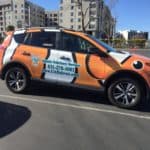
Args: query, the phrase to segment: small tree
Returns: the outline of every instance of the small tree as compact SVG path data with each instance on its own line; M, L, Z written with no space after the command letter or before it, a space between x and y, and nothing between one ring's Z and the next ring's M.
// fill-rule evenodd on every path
M10 26L7 26L6 30L7 32L12 31L16 30L14 29L16 28L12 25L8 25Z
M132 40L128 40L128 43L129 47L134 48L145 48L146 40L147 39L130 39Z

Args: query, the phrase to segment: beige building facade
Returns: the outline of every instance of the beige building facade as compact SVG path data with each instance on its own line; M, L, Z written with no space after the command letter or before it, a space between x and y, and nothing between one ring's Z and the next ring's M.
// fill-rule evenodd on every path
M58 27L59 25L59 11L45 11L45 26L48 27Z
M105 30L109 30L110 29L106 29L106 27L111 29L110 33L113 34L114 22L113 22L114 20L108 8L105 4L103 0L82 0L82 6L76 2L79 0L61 0L60 2L59 21L59 25L63 27L73 29L78 31L82 31L83 30L83 23L86 31L86 32L99 37L101 33L102 34L106 33ZM84 20L84 24L82 21L82 18ZM83 18L82 12L83 12L84 16ZM106 25L107 23L107 27Z
M7 26L12 25L17 29L17 28L21 28L33 26L44 26L45 24L45 12L44 8L41 7L27 0L0 0L0 32L1 36L2 34L6 30Z

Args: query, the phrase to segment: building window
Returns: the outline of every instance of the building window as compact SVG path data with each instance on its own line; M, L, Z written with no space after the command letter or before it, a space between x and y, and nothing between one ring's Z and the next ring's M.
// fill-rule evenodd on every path
M24 6L24 4L21 4L22 9Z
M94 29L95 27L95 25L89 25L89 29Z
M15 8L17 8L17 5L15 5Z
M63 10L63 7L61 5L60 10Z
M70 22L73 22L73 18L72 19L71 17Z
M96 15L96 11L90 11L90 15Z
M71 10L75 9L74 8L74 6L71 6Z
M74 0L71 0L71 3L74 3Z
M15 13L17 13L17 10L15 10Z
M74 14L72 11L70 15L73 16Z
M54 13L54 17L57 17L59 15L55 14Z
M96 3L91 3L90 6L90 8L96 8Z
M78 18L78 22L81 22L81 18Z
M63 23L63 21L64 20L60 19L60 23Z
M75 27L72 25L69 27L72 29Z
M15 19L17 19L17 16L15 16Z
M63 13L60 13L60 17L64 16L63 15Z
M78 27L79 31L81 29L81 25L79 25Z
M96 19L92 17L90 19L91 22L94 22Z
M57 18L54 18L54 21L57 22Z
M81 16L81 12L78 12L78 16Z

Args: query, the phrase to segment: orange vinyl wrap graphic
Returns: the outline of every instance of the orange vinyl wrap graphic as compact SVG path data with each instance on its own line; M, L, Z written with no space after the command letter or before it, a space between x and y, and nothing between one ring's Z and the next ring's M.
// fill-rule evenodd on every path
M2 68L2 64L3 66L2 62L5 51L10 44L12 39L13 33L11 32L7 32L7 34L6 32L7 36L4 40L1 46L0 51L0 57L1 63L0 64L0 68Z
M128 55L124 53L113 52L111 53L107 52L105 48L94 41L84 34L83 33L64 30L64 32L75 35L75 36L79 36L91 43L101 51L107 53L107 57L101 57L97 55L91 54L73 53L69 51L62 52L62 51L55 52L58 50L52 49L54 50L49 50L45 48L38 47L25 45L16 43L12 37L12 33L9 33L0 48L0 56L1 62L0 67L2 70L2 62L4 62L3 65L5 65L5 63L11 62L15 61L25 65L30 72L33 79L34 78L41 79L46 65L50 67L52 61L56 59L55 66L59 65L63 62L61 59L67 56L71 61L71 65L77 66L75 74L73 77L73 83L71 79L66 81L69 83L91 86L100 88L102 86L100 82L106 80L118 71L131 71L141 76L147 82L150 88L150 59L148 58L137 55ZM55 72L54 76L61 78L60 82L69 77L63 75L59 72ZM27 32L40 32L43 31L39 28L33 28L26 31ZM49 72L46 72L52 80L49 67ZM7 55L9 56L10 52L12 52L8 60ZM66 68L61 64L61 68ZM72 54L75 58L72 60ZM46 63L44 65L44 59ZM58 55L60 57L58 60ZM4 59L6 61L1 61ZM3 56L6 54L6 57ZM77 74L79 76L75 76ZM73 70L74 72L74 67Z
M2 44L3 47L6 48L9 46L12 38L12 34L9 34L5 39Z
M86 60L87 70L89 74L95 78L100 79L98 80L103 80L105 77L105 58L100 58L99 56L95 55L91 55L87 56Z
M40 80L42 73L44 67L43 60L44 59L46 58L48 54L48 50L44 48L32 47L33 46L20 45L16 50L14 55L12 59L12 60L20 62L26 66L29 70L31 72L32 78L39 78ZM34 64L33 60L31 59L34 57L36 57L38 60L37 64ZM24 53L29 53L30 55L31 56L24 55Z
M150 64L148 65L145 64L149 63L150 63L150 62L149 58L142 56L140 56L135 54L127 61L126 62L122 67L123 69L128 70L132 70L136 72L143 77L148 84L150 88ZM140 68L142 69L137 69L134 67L134 63L138 61L140 62L144 65Z
M91 76L88 72L87 70L86 63L86 57L88 56L81 54L76 54L77 65L78 64L80 64L80 68L79 66L78 71L79 77L76 79L75 84L87 85L91 86L100 87L100 85L97 79L96 79L92 77Z
M105 63L104 61L105 67L105 73L104 78L106 79L110 76L116 71L118 71L122 69L120 64L112 58L111 57L107 57L106 59L105 57Z

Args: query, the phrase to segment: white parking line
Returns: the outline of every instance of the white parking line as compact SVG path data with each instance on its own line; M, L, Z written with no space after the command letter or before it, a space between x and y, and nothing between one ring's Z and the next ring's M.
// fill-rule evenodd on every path
M0 97L5 98L7 98L12 99L25 101L30 102L35 102L43 104L47 104L52 105L60 106L72 108L83 110L86 110L93 111L106 113L119 115L124 116L135 118L139 119L143 119L150 120L150 116L135 114L122 112L120 111L116 111L112 110L104 109L97 108L84 106L80 105L77 105L62 103L55 102L43 100L25 98L12 96L4 95L0 95Z

